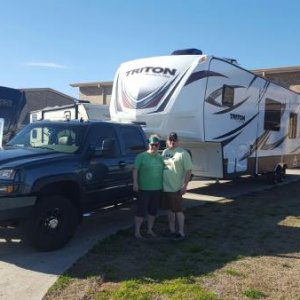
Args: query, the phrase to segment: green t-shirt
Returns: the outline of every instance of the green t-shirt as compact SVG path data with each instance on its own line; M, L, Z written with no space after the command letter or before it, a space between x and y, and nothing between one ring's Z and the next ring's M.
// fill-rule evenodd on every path
M192 170L192 161L190 156L188 152L182 148L178 147L172 149L165 149L162 154L164 160L165 166L163 174L163 190L166 192L176 192L181 189L185 179L185 175L187 171Z
M138 182L140 190L162 190L163 186L163 173L164 163L161 154L151 154L147 152L143 152L138 155L135 160L134 166L138 172Z

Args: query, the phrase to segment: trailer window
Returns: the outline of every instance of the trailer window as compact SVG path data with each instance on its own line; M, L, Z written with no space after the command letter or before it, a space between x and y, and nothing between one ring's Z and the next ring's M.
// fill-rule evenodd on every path
M297 136L297 114L295 113L290 113L289 119L289 123L288 136L290 139L295 139Z
M222 99L222 105L231 107L232 105L233 107L234 99L234 88L230 86L224 85L223 84Z
M265 106L264 128L265 130L278 131L280 130L281 112L281 103L277 101L270 99L266 99Z

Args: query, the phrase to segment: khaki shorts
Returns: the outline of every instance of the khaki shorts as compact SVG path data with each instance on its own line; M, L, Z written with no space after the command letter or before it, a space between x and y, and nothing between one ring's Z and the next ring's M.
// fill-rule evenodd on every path
M161 201L161 209L166 210L170 210L173 212L181 212L182 210L182 196L180 192L180 191L176 192L163 192L162 198Z

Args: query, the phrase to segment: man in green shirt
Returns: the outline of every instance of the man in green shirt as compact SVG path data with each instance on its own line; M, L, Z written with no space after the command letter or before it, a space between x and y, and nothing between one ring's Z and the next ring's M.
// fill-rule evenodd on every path
M163 184L163 171L164 165L162 157L158 152L159 146L159 138L153 134L149 139L149 149L146 151L138 155L135 160L133 172L133 191L138 192L137 209L135 219L135 232L134 234L136 238L142 238L140 230L143 220L147 217L147 234L153 237L157 236L153 231L154 221L159 208L160 201Z
M168 211L169 230L171 234L175 236L176 239L182 239L185 237L184 228L185 217L182 208L182 196L186 191L188 183L190 179L192 167L191 155L185 150L177 145L179 145L177 133L171 132L167 140L167 149L164 150L162 154L164 160L165 166L163 174L163 187L162 208ZM178 232L176 235L176 220L178 224Z

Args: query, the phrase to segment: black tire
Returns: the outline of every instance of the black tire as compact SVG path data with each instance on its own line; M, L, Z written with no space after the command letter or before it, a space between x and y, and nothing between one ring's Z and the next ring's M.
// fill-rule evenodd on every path
M285 165L282 169L282 182L286 177L286 167Z
M275 183L279 183L283 181L283 171L282 167L278 166L276 169L275 174Z
M78 214L77 210L70 200L65 197L60 195L54 196L45 196L38 201L29 217L25 222L25 233L32 246L38 250L43 251L52 251L63 247L72 237L78 224Z
M284 173L282 167L278 166L274 172L271 172L267 173L267 179L269 184L275 184L283 181L284 175Z

